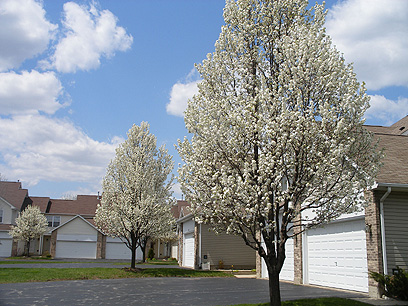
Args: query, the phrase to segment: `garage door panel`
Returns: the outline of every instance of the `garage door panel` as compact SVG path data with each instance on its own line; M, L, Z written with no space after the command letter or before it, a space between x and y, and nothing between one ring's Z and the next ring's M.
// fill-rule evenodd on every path
M314 229L307 231L307 248L308 282L312 284L359 291L368 292L368 275L366 250L365 227L363 219L334 223L321 228Z
M108 259L131 259L131 251L123 242L118 239L118 241L107 241L106 246L106 251L105 258ZM139 247L136 250L136 260L142 260L142 253Z
M106 253L105 255L106 259L130 259L131 257L131 252L129 248L122 242L107 242L106 245Z
M12 248L12 239L0 239L0 257L9 257L11 256Z
M187 267L194 268L194 250L195 244L194 233L189 233L191 234L185 234L184 237L183 265L183 266Z
M83 258L96 259L96 252L97 246L95 242L91 242L67 241L57 241L56 246L56 253L55 257L60 258Z
M294 250L293 239L291 238L287 240L285 247L285 254L286 256L284 264L280 273L279 277L281 280L294 281ZM268 273L266 264L264 260L262 258L262 273L261 277L264 278L268 278ZM265 247L265 245L262 241L263 247Z
M293 239L288 239L285 246L285 254L286 256L285 261L280 274L280 279L283 280L293 281L294 279L294 254Z

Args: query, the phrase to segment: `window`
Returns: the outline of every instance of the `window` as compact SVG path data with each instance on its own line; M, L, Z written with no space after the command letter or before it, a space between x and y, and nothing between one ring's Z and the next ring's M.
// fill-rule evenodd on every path
M60 216L46 216L48 222L48 226L51 227L58 227L60 224Z
M3 223L3 210L0 209L0 223Z

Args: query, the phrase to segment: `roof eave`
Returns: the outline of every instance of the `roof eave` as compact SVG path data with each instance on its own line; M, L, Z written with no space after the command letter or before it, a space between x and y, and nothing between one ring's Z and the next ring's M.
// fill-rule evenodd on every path
M194 218L193 214L191 213L189 213L189 214L183 217L178 219L176 222L178 223L182 223L189 220Z
M5 203L9 205L12 210L18 210L15 206L8 202L7 200L0 196L0 200L1 198Z
M375 189L385 189L389 187L394 188L400 190L408 190L408 184L394 183L383 183L377 182L377 188Z

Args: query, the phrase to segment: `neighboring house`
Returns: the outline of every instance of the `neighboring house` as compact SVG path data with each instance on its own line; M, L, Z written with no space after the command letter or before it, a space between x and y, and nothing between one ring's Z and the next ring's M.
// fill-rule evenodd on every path
M152 248L154 252L154 258L161 259L174 258L178 260L179 256L178 251L179 249L178 244L177 233L174 233L176 237L175 239L169 239L165 240L161 239L157 239L153 241L149 241L147 245L146 252L146 259L150 248ZM184 208L189 206L188 202L184 200L177 200L176 204L172 208L172 213L176 221L179 217L181 212Z
M233 235L228 235L224 233L217 234L213 232L208 224L199 224L195 222L193 214L189 212L187 204L178 211L181 212L177 221L179 234L179 240L178 261L181 266L195 269L199 268L206 269L251 269L255 268L256 262L256 256L255 251L247 246L241 237Z
M366 292L375 298L381 294L378 284L367 275L369 271L392 274L398 266L404 269L408 269L408 157L406 153L408 146L408 117L406 117L389 127L377 126L366 126L375 136L379 141L379 148L385 148L385 156L382 167L376 181L376 187L365 194L369 203L364 212L346 215L324 226L308 230L301 235L289 240L287 244L287 255L282 278L301 284L310 284ZM266 264L258 260L257 271L258 277L267 278Z
M12 250L17 251L17 243L13 241L12 237L8 233L12 225L15 225L15 220L18 216L21 207L28 196L28 190L21 188L21 182L10 182L0 181L0 257L8 257L12 255Z
M131 259L131 252L119 238L108 237L96 228L93 220L97 206L100 202L100 197L96 195L78 195L75 200L53 199L46 197L29 197L27 189L21 189L21 182L8 182L0 181L0 257L8 257L12 255L22 255L24 251L24 243L14 241L8 233L20 211L24 210L29 205L38 206L48 221L48 232L30 243L30 255L50 255L56 258L82 258ZM138 249L136 255L137 261L142 259L142 252Z
M131 252L119 238L112 238L105 235L99 230L95 226L93 218L86 218L80 215L77 215L66 222L51 230L50 245L50 252L53 257L58 258L65 258L112 259L131 259ZM136 256L136 260L142 260L142 255L140 249L137 249Z

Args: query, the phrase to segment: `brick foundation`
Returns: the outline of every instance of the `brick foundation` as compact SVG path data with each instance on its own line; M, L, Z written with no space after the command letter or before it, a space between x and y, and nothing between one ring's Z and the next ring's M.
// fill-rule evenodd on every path
M103 235L102 233L98 231L97 234L97 247L96 258L99 259L104 259L106 256L106 240L107 236Z
M368 271L383 273L382 246L381 234L380 213L380 199L384 192L374 191L366 192L365 196L369 204L365 211L366 237L367 261ZM369 296L376 298L380 297L383 293L383 288L376 282L371 278L369 276Z
M51 235L50 248L50 255L54 258L56 254L56 247L57 235L57 231L59 230L54 230Z

